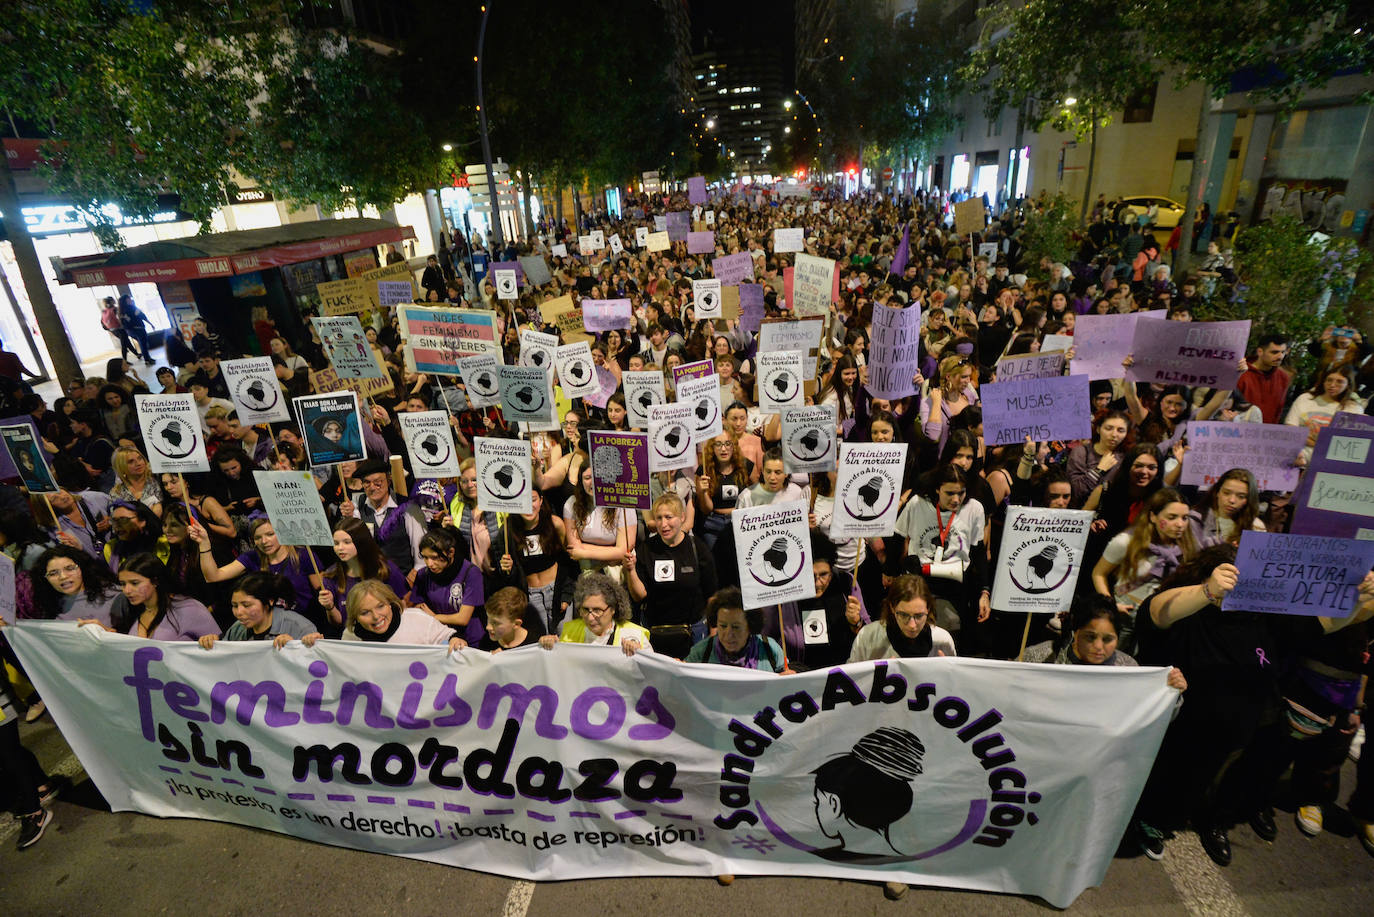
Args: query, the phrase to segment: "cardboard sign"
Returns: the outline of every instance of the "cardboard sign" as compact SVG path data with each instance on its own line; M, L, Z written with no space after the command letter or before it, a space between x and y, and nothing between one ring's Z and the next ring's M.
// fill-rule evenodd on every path
M553 257L564 258L568 256L567 247L565 243L556 243L551 246L550 252Z
M751 283L742 283L737 288L740 312L740 329L749 334L758 334L765 315L765 291L762 285Z
M350 390L319 395L305 396L292 399L306 445L307 458L311 467L316 467L350 461L359 461L367 457L357 394Z
M755 276L753 257L747 252L740 252L735 254L716 257L711 261L712 275L724 285L735 285L748 281L753 281Z
M500 357L492 354L480 354L458 359L457 369L463 383L468 400L474 408L484 408L494 406L499 406L501 397L500 388Z
M519 263L523 269L530 284L537 287L552 281L552 275L543 257L539 255L529 255L518 258Z
M1091 406L1089 392L1089 381L1086 376L1074 375L984 385L981 390L985 440L988 445L1013 445L1022 443L1027 435L1037 442L1091 438Z
M1240 374L1239 360L1246 353L1251 321L1208 322L1140 321L1136 323L1132 343L1133 365L1128 369L1126 378L1132 381L1234 389Z
M967 200L954 204L955 224L955 232L962 236L983 232L986 226L986 212L981 197L974 197Z
M780 319L763 321L760 326L758 353L785 350L796 350L804 353L803 366L804 379L814 383L826 321L821 318L808 318L799 320Z
M903 308L875 305L873 311L872 338L869 350L867 391L874 397L895 400L917 394L917 388L913 380L919 368L920 359L921 309L914 303Z
M514 513L528 514L532 512L532 475L531 444L527 440L475 437L473 441L477 481L477 507L481 512Z
M135 395L134 399L147 453L150 470L155 474L169 473L206 472L210 470L200 418L193 396L189 393L166 395Z
M901 505L907 448L906 443L874 443L854 444L840 444L838 476L835 485L834 513L829 533L832 538L884 537L893 534L896 520Z
M519 300L518 284L515 270L492 270L493 279L498 299L505 300Z
M684 379L694 379L715 373L713 360L701 360L674 366L672 370L673 383L675 388Z
M692 283L693 287L693 301L697 320L709 319L713 320L722 318L722 306L721 281L717 279L694 279Z
M595 229L590 232L590 236L594 250L598 251L605 248L605 239L603 230Z
M798 252L804 251L804 228L779 228L774 230L773 239L773 249L775 253Z
M1051 613L1067 610L1071 605L1075 588L1082 571L1087 540L1095 514L1091 511L1010 506L1008 510L991 598L992 607L1001 611Z
M646 510L651 506L649 461L648 456L647 433L612 431L589 431L588 435L593 479L593 499L596 506L604 507Z
M554 357L558 342L557 336L522 327L519 333L520 348L518 360L518 365L524 367L535 367L545 370L552 370L554 363Z
M393 387L389 374L386 378L341 378L331 366L323 370L310 372L311 386L314 392L321 394L349 390L357 392L361 397L369 398L392 393Z
M554 354L559 383L565 396L569 398L584 398L597 390L599 386L590 347L586 341L559 346Z
M606 300L582 299L581 306L585 330L592 332L602 332L612 330L621 330L630 328L633 320L631 299L612 299Z
M690 228L690 214L685 211L674 211L666 214L666 232L671 242L686 242Z
M413 371L430 375L453 375L460 358L480 354L491 354L500 359L501 349L495 313L483 310L446 309L413 305L399 307L400 330L405 343L406 366Z
M645 244L648 251L652 253L668 250L671 246L671 239L668 232L660 232L650 233L647 238Z
M798 252L793 274L793 289L789 304L795 314L802 316L825 316L829 311L835 279L835 262L831 259L818 257Z
M502 413L508 422L548 423L553 420L553 396L551 374L553 359L551 355L548 359L548 367L534 366L501 366L498 370L500 382Z
M706 188L705 178L702 176L694 176L688 178L687 182L689 203L696 205L708 203L709 199Z
M241 423L245 426L271 422L285 422L291 419L289 408L276 375L274 366L270 357L251 357L242 359L223 361L220 366Z
M1027 354L1007 357L996 363L996 382L1010 382L1061 376L1063 372L1065 357L1064 352Z
M635 236L636 246L640 248L646 248L649 241L650 231L647 227L640 227L635 228Z
M311 471L267 471L255 470L253 474L263 505L279 542L284 545L297 546L333 546L331 527Z
M564 295L541 303L539 307L543 324L556 326L564 343L589 342L593 340L593 336L586 331L582 309L574 305L571 295Z
M359 319L354 315L329 317L311 317L312 321L324 346L331 365L341 378L378 378L386 376L365 336Z
M677 384L677 403L691 405L693 410L692 418L694 440L699 444L721 434L723 428L719 377L715 373L695 379L684 379Z
M813 473L834 471L837 467L838 421L837 406L833 404L822 404L783 409L781 413L781 449L785 470L789 473Z
M804 399L803 354L799 351L784 350L758 353L756 357L757 368L756 372L757 402L761 413L769 414L778 413L787 408L803 406Z
M1132 343L1137 321L1149 319L1162 319L1167 313L1161 309L1151 312L1099 315L1090 313L1077 317L1073 337L1075 352L1071 365L1071 373L1086 375L1092 380L1125 378L1126 372L1123 362L1132 352Z
M40 440L30 423L0 426L0 436L24 486L32 494L56 492L58 489L45 458Z
M654 473L684 469L694 469L697 465L697 443L694 436L692 417L693 407L689 404L674 403L651 406L648 412L648 459L650 472Z
M624 247L618 233L609 236L609 246L613 256L618 256L623 253Z
M1294 513L1290 531L1294 533L1374 540L1374 430L1335 424L1341 419L1338 414L1332 424L1320 430L1300 486L1293 499Z
M1292 492L1299 484L1300 470L1293 465L1305 445L1308 433L1307 428L1287 425L1194 421L1187 423L1187 442L1189 449L1184 455L1181 485L1211 487L1229 470L1240 468L1254 473L1259 491Z
M715 235L713 231L692 231L687 234L688 252L692 254L709 254L715 251Z
M647 371L622 371L622 381L628 415L629 426L641 429L646 428L648 423L648 410L655 405L666 404L664 374L660 371L645 370Z
M807 502L798 500L734 510L731 516L743 603L747 610L815 597L815 580L812 572Z
M456 478L461 474L460 467L461 458L457 453L450 427L450 414L446 411L427 411L423 412L400 412L397 417L403 439L410 457L413 476L418 479Z
M1374 541L1319 536L1244 531L1241 536L1236 563L1239 573L1238 585L1223 600L1222 609L1254 612L1297 615L1318 615L1339 618L1349 617L1357 604L1359 586L1374 565Z

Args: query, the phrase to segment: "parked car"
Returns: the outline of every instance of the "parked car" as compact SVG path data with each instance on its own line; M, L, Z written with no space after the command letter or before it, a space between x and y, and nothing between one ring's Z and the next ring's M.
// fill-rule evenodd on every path
M1185 212L1184 205L1165 196L1128 196L1122 199L1130 213L1137 217L1147 212L1152 204L1158 208L1154 222L1156 230L1165 230L1167 235L1180 222Z

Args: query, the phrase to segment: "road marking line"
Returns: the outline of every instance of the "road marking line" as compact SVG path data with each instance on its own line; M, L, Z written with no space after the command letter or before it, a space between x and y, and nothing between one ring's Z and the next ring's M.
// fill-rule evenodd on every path
M534 883L523 880L516 880L512 884L508 892L502 911L502 917L525 917L530 905L535 887Z
M1174 839L1168 843L1162 864L1166 873L1189 913L1195 917L1244 917L1249 913L1242 900L1224 876L1223 870L1214 863L1206 853L1194 831L1177 832Z

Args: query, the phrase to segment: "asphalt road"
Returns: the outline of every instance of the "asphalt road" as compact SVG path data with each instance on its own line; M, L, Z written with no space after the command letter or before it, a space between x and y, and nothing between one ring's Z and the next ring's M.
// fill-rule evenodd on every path
M453 914L516 917L634 917L687 914L697 917L796 917L800 914L852 915L908 913L1001 915L1042 914L1054 910L1037 899L913 888L899 903L886 901L880 885L827 879L741 878L727 888L710 879L651 878L530 883L473 871L314 844L273 833L212 822L110 813L50 719L23 727L24 740L51 772L64 773L78 782L54 807L55 819L40 842L26 851L16 851L17 823L0 814L0 912L6 915L252 915ZM1171 840L1161 863L1138 856L1114 860L1102 887L1087 890L1070 909L1073 914L1272 915L1282 917L1370 913L1374 895L1374 861L1354 838L1354 826L1343 811L1327 813L1328 830L1313 840L1300 835L1289 812L1279 812L1280 838L1267 845L1243 825L1232 832L1234 863L1224 871L1212 865L1191 833ZM1344 787L1353 785L1353 765L1347 764Z

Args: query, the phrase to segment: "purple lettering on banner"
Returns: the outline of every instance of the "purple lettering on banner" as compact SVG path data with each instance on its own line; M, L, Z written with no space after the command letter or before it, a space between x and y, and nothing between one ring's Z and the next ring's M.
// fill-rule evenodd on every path
M1036 442L1083 439L1091 436L1089 381L1086 375L1072 375L984 385L981 390L985 440L988 445L1022 444L1028 435Z
M708 203L709 199L706 188L706 182L704 176L694 176L688 178L687 184L688 188L688 198L690 203L694 205L704 204Z
M687 236L688 252L694 254L708 254L715 251L715 232L709 231L690 231Z
M754 260L751 254L746 251L734 254L716 257L711 261L711 266L714 277L720 280L723 285L729 285L740 284L746 281L751 281L755 278ZM741 297L741 308L743 308L743 297Z
M740 320L740 329L749 334L757 334L765 314L765 291L762 285L751 283L741 283L739 286Z
M712 374L716 371L712 360L703 360L690 363L682 364L672 367L672 377L674 388L683 380L695 379Z
M1133 363L1125 376L1130 381L1234 389L1240 374L1239 363L1246 351L1251 325L1249 320L1223 322L1204 322L1138 321L1135 325L1131 347Z
M1212 486L1229 470L1240 468L1254 473L1259 491L1291 492L1298 484L1300 473L1294 462L1305 445L1308 432L1306 427L1263 424L1189 421L1187 425L1188 451L1185 455L1180 483L1184 485Z
M913 380L919 366L919 357L921 310L916 304L902 308L875 306L873 310L872 337L868 365L869 379L866 388L871 396L886 399L899 399L915 394L917 389Z
M605 507L647 510L651 505L647 433L634 433L610 431L589 431L590 457L594 483L594 504Z
M1334 422L1319 431L1306 471L1292 501L1294 517L1290 528L1291 533L1374 540L1374 430L1353 427L1344 422L1338 427Z
M671 242L686 242L690 229L690 213L686 211L673 211L666 214L666 228Z
M609 398L618 389L618 383L615 376L608 370L603 367L597 367L596 371L600 387L598 391L585 397L584 402L600 408L605 408Z
M1238 585L1223 600L1222 609L1277 614L1318 615L1340 618L1349 616L1357 605L1359 585L1374 564L1374 541L1317 536L1246 531L1242 533L1236 563L1239 573Z
M581 304L585 329L590 332L598 332L630 328L632 321L632 304L630 299L616 299L602 300L582 299Z

